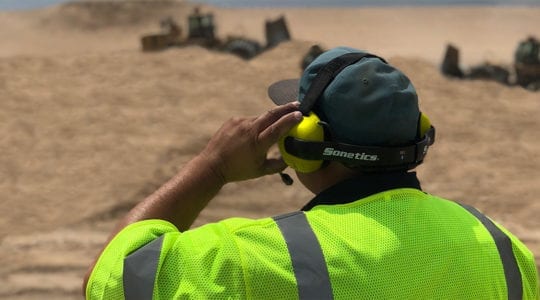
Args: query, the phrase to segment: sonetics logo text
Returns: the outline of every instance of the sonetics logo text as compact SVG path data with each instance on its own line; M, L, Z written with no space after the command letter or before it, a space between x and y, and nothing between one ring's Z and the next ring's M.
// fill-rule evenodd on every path
M379 159L377 155L371 155L363 153L350 152L335 150L334 148L326 147L323 152L323 156L342 157L350 159L360 160L367 161L376 161Z

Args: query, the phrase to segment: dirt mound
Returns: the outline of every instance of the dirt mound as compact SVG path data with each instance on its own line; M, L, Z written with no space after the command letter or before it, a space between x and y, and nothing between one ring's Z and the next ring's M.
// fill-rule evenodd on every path
M62 4L48 12L40 21L45 26L62 26L74 30L94 30L113 27L139 26L158 21L165 16L171 15L177 17L182 17L191 12L193 5L180 1L79 1Z

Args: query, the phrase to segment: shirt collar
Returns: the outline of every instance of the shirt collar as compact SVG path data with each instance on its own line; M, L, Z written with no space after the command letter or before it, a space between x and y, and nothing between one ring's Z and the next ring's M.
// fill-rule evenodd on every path
M318 205L327 204L327 205L336 204L343 204L353 202L371 195L381 192L394 189L403 188L412 188L421 190L420 183L415 172L400 172L398 173L384 173L379 174L363 175L345 180L321 192L302 208L303 211L307 211Z

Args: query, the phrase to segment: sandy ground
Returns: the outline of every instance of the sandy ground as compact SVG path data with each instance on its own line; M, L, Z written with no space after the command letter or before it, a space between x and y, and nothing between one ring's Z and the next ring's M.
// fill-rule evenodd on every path
M450 42L461 48L463 68L485 60L510 66L516 43L530 35L540 36L540 8L477 7L316 9L214 9L219 35L240 34L264 42L264 21L285 14L293 39L249 61L196 47L177 48L155 53L141 53L139 42L140 35L159 31L158 20L170 15L185 27L184 19L191 9L187 3L151 1L70 4L32 11L0 13L0 202L0 299L81 299L80 284L85 269L104 242L111 228L121 215L166 180L203 146L224 120L236 115L254 115L273 107L266 95L266 87L275 80L298 76L300 59L312 44L319 43L326 47L346 45L370 50L384 56L410 76L419 93L422 110L430 116L438 131L438 138L425 163L418 171L425 191L444 197L474 205L511 230L540 258L540 162L537 155L540 151L540 94L487 81L464 81L448 79L439 74L438 66L446 44ZM228 185L201 215L194 226L232 216L263 217L297 209L313 197L298 184L286 188L276 175Z

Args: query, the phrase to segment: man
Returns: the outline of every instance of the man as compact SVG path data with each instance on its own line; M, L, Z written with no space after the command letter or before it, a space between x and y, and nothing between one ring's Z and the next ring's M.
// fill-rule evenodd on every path
M280 106L256 118L239 118L228 121L212 138L205 149L184 166L177 175L129 212L113 234L112 238L91 270L86 287L86 296L90 299L351 299L384 299L397 298L420 299L538 299L538 280L533 255L517 238L473 208L436 197L422 191L413 169L422 162L434 138L434 130L426 116L420 113L415 89L405 75L379 57L352 48L336 48L322 54L308 66L300 80L281 81L269 87L269 96ZM259 220L234 218L188 230L199 213L226 183L281 172L286 166L284 160L296 170L301 183L316 195L301 211ZM277 142L285 160L267 158L268 149Z

